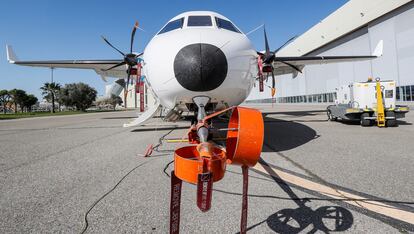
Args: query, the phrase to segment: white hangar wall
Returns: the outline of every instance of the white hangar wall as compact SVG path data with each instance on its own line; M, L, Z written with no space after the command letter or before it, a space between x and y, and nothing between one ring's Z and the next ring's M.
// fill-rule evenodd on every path
M334 96L335 88L356 81L364 81L369 77L379 77L382 79L391 79L396 80L399 87L397 91L397 97L401 101L414 101L414 1L410 1L371 21L321 47L310 52L304 55L364 55L371 54L380 40L384 40L384 54L381 58L371 61L346 63L323 65L314 65L305 67L304 72L294 79L291 75L278 76L276 79L276 102L333 102ZM257 86L250 95L249 100L253 100L270 101L270 92L259 93ZM285 50L280 53L285 57L289 51L294 53L300 50L294 50L296 41ZM298 42L297 49L304 40ZM271 85L270 78L266 84ZM307 50L301 48L302 52ZM311 28L307 33L312 32Z

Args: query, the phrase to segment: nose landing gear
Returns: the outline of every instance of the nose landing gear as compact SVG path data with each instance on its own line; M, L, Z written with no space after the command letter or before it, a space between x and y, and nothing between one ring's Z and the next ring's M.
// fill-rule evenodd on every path
M198 123L190 128L189 134L189 141L191 145L177 149L174 156L174 170L171 179L171 195L170 218L170 233L179 233L179 213L181 190L181 181L183 181L197 185L197 205L202 212L207 212L211 207L211 203L213 183L221 180L224 176L227 164L238 165L242 167L243 175L243 194L241 218L241 233L245 233L247 225L247 210L248 168L254 166L259 159L262 150L264 125L262 115L260 111L254 109L241 107L232 107L216 113L207 116L203 107L209 102L209 97L198 97L193 99L198 108L198 113L197 117ZM225 147L221 146L210 140L210 135L213 128L209 122L213 118L226 112L231 112L231 116L228 124L228 128L220 130L226 130L227 134Z

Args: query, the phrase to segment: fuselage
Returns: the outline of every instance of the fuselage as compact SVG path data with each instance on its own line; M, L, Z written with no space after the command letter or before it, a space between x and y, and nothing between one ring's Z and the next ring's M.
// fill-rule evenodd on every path
M170 20L157 35L155 35L144 50L144 73L154 94L160 101L163 106L171 109L176 108L183 110L188 110L188 104L193 103L193 98L197 96L208 96L215 109L220 109L230 106L238 105L246 99L252 89L257 73L257 53L249 39L225 17L213 12L198 11L196 12L187 12L179 15Z

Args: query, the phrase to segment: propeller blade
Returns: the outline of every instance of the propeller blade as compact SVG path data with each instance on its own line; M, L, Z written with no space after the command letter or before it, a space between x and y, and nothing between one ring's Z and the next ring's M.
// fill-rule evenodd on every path
M125 57L125 54L118 49L114 46L103 36L101 36L104 41L111 47L117 51L122 55Z
M286 65L287 65L300 73L302 73L302 70L298 67L287 62L283 61L277 61L282 63Z
M291 38L287 41L281 46L273 52L275 54L287 45L297 38L298 37L297 35Z
M270 56L270 50L268 41L267 36L266 30L264 25L264 30L265 46L265 50L266 50L265 54L266 58Z
M130 53L132 53L133 49L134 38L135 36L136 31L139 26L139 25L138 21L136 21L131 34L131 40L130 49Z
M112 70L112 69L126 64L126 62L122 62L120 63L115 65L107 69L102 70L104 71L107 71Z
M275 89L275 76L273 70L273 68L271 73L272 77L272 89Z

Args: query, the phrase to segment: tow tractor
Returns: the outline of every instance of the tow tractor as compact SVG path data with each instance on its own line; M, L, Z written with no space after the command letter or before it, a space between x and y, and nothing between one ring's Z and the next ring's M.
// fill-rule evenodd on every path
M407 106L396 105L396 81L381 81L378 77L374 82L371 77L367 82L356 82L349 85L342 86L336 90L337 97L335 101L335 105L331 105L327 107L327 114L329 119L335 121L339 120L360 121L361 126L372 126L375 124L379 127L397 127L398 125L397 119L404 118L406 113L410 110Z

